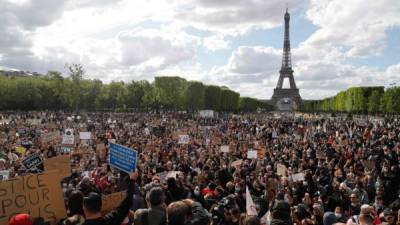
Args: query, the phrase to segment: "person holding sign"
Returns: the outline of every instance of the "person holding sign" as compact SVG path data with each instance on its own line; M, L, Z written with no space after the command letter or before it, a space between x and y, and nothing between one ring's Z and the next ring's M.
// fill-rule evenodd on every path
M130 173L130 178L128 182L128 186L127 193L125 198L118 207L109 213L104 216L102 216L101 212L102 200L100 195L96 193L90 193L89 196L84 198L83 203L83 209L85 214L86 220L83 225L120 225L128 214L133 202L132 196L133 196L135 180L139 177L137 172Z

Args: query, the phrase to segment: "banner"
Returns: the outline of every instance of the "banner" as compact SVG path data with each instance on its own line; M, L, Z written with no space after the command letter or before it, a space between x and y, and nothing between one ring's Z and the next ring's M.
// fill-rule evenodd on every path
M0 207L0 225L6 225L11 217L17 214L23 213L27 213L34 217L42 217L46 221L53 221L55 218L60 219L66 217L66 211L65 209L63 195L60 184L61 180L57 170L40 174L33 174L12 179L0 182L0 203L2 207Z
M51 158L44 160L44 167L46 171L55 170L59 171L60 177L63 178L68 177L71 175L70 156L68 155L61 155L63 156L59 156Z
M124 191L120 192L118 192L111 194L102 196L102 203L101 212L103 212L105 214L113 210L119 206L121 202L125 199L126 195L126 192Z
M90 140L91 138L91 132L80 132L80 134L79 135L81 140Z
M39 154L38 153L34 153L34 154L29 155L23 159L21 163L22 163L27 170L34 168L43 163L43 162Z
M257 214L256 206L251 196L247 186L246 187L246 214L250 216L257 216L258 212Z
M220 147L220 151L224 153L229 153L230 150L228 145L224 145Z
M188 144L190 140L189 135L185 134L187 135L179 135L178 145L179 144Z
M128 173L134 171L135 171L136 167L137 159L137 151L124 146L112 143L110 143L109 154L109 160L110 166L111 166L120 170Z
M250 159L257 159L258 151L253 150L249 150L247 153L247 158Z

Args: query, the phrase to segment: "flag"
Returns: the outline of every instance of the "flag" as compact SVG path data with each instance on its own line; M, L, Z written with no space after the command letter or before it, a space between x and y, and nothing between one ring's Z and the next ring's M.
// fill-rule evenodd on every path
M255 203L253 201L247 186L246 187L246 214L250 216L257 216L257 213Z

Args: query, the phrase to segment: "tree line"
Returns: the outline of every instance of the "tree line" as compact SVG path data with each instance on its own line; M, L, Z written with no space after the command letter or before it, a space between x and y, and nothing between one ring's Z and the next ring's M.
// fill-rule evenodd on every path
M37 74L26 76L10 76L0 75L0 110L64 110L68 111L85 110L89 111L108 110L117 110L126 111L132 109L143 111L154 110L187 110L192 111L208 109L224 112L255 111L260 108L268 111L273 110L272 106L256 99L245 97L240 97L239 93L233 91L226 87L221 87L213 85L208 85L195 81L188 81L179 77L155 77L154 83L144 80L127 82L113 82L106 84L99 80L84 79L85 72L82 66L78 64L74 64L67 67L69 73L67 77L56 71L50 71L44 75Z
M386 89L383 87L379 86L377 87L353 87L339 93L332 97L319 100L304 101L300 110L307 112L346 112L366 114L384 113L393 114L400 114L400 87L394 87Z

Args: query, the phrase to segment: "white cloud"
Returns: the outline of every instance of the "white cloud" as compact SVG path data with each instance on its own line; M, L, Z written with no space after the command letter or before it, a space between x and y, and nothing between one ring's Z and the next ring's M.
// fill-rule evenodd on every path
M175 18L200 29L215 31L233 35L243 34L253 28L270 28L275 27L282 23L282 15L287 3L293 9L298 8L305 0L292 0L288 1L274 0L220 0L216 1L210 0L190 0L186 5L183 10L179 10L175 17Z
M204 38L204 44L203 42L204 47L211 51L215 51L223 49L227 49L230 48L231 42L223 39L225 38L221 35L215 35L208 37Z
M231 58L229 60L227 67L230 72L238 74L258 74L272 71L276 71L280 65L282 51L270 47L256 46L252 47L248 46L242 46L235 50L232 54Z
M107 82L114 80L151 79L156 75L178 75L191 80L195 79L210 84L225 85L247 96L269 99L278 79L282 53L280 49L264 46L241 46L233 41L238 38L247 38L248 31L258 29L267 29L281 25L286 2L279 0L121 0L114 1L100 0L3 0L0 9L0 67L16 68L40 72L51 70L64 70L65 63L80 63L84 65L90 78L97 78ZM366 57L382 54L386 47L387 30L400 24L400 1L396 0L290 0L289 5L291 11L310 20L319 29L292 51L296 82L304 98L319 98L333 95L337 91L356 85L387 85L392 82L399 83L400 63L384 69L349 65L348 59L354 57ZM227 49L232 49L232 54L226 58L226 65L220 66L206 65L201 65L197 60L205 55L197 55L196 49L204 48L206 54L225 54ZM187 28L196 28L201 34L188 31Z
M349 57L365 57L373 55L381 55L385 47L386 31L391 27L400 25L400 1L396 0L354 0L350 1L344 0L310 0L309 7L306 14L308 19L320 28L305 42L315 47L319 47L332 44L339 46L345 46L350 49L345 53Z

